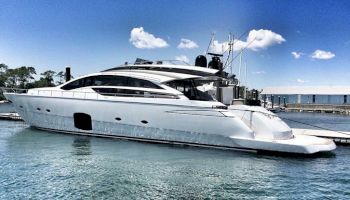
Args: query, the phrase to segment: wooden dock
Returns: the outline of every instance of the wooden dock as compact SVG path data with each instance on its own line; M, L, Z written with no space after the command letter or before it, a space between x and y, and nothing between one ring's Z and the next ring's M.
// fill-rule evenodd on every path
M293 134L300 135L300 134L304 135L308 135L326 138L331 139L336 143L339 144L345 144L349 145L350 143L350 132L338 131L322 130L306 129L302 129L292 128Z

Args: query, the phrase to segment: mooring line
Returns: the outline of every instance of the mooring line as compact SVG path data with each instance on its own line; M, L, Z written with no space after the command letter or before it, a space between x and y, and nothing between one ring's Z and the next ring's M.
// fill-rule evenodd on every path
M299 121L286 118L280 117L282 119L287 120L298 123L306 125L317 128L321 129L335 132L347 135L350 135L350 134L345 132L334 130L327 128L315 125L310 124L303 122L301 122Z

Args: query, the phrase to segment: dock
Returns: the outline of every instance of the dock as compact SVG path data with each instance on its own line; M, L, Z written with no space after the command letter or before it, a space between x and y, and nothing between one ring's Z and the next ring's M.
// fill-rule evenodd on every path
M348 145L350 144L350 132L338 131L323 130L307 129L303 129L293 128L292 130L294 135L307 135L321 137L331 139L337 144L341 144Z
M17 113L0 113L0 120L4 120L19 121L23 121L22 117Z
M350 115L350 86L288 86L284 87L270 87L264 88L261 93L263 102L271 103L272 107L282 105L286 107L286 111L303 112L328 113L342 114L346 115Z
M334 113L339 114L350 115L350 105L340 105L320 104L287 104L285 109L286 111L297 112L307 112L326 113Z

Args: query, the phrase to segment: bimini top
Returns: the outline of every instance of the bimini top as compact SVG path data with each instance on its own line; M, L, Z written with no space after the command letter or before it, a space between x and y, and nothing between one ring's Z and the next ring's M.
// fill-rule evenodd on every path
M200 76L222 76L219 72L219 70L201 67L195 66L178 65L158 64L135 64L133 65L124 65L105 70L103 72L117 71L122 70L142 70L159 71L173 73L187 74L191 75Z

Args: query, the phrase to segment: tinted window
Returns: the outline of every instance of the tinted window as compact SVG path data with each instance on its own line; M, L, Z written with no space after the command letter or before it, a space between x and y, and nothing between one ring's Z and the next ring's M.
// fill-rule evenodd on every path
M96 92L102 95L109 96L133 96L131 95L139 96L137 95L143 96L144 94L144 92L143 91L131 90L124 89L112 88L93 88Z
M84 86L92 86L94 81L94 77L88 77L83 79L84 81Z
M84 80L81 79L77 80L65 85L62 87L61 88L61 89L68 90L77 89L75 88L83 87L83 81Z
M106 75L104 76L95 76L94 79L93 86L127 86L128 82L128 77L120 76L112 76Z
M178 98L176 95L166 94L154 92L145 91L137 90L122 89L116 88L93 88L93 90L94 90L98 93L105 96L118 96L137 97L156 98Z
M128 86L131 87L138 87L149 88L162 89L162 88L155 84L149 81L144 80L140 79L134 78L129 77L128 80Z
M120 76L104 75L100 75L102 76L93 76L80 79L72 82L68 84L61 87L61 89L68 90L89 86L117 86L136 87L150 88L159 89L164 89L159 86L149 81L135 78Z
M68 90L70 90L82 87L91 86L93 85L94 77L87 77L85 78L79 79L72 82L61 87L61 89Z
M191 100L207 101L211 101L214 100L213 97L206 92L201 91L197 89L198 83L197 84L194 80L188 79L186 80L178 80L172 81L167 83L168 86L178 90L178 91L182 92L185 96Z

